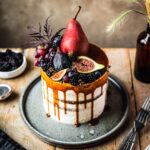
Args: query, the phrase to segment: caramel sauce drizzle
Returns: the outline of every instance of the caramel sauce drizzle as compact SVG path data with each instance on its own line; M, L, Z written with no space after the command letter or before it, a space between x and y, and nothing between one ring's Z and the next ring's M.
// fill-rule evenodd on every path
M85 104L84 102L84 107L86 110L86 103L87 105L86 98L86 94L84 92L84 98Z
M101 86L101 96L103 93L103 86Z
M50 117L50 113L49 100L48 88L46 83L45 82L46 88L46 98L48 106L48 110L47 117Z
M78 128L79 124L79 110L78 97L79 99L78 93L75 92L76 96L76 124L75 124Z
M56 117L56 104L55 93L53 89L53 100L54 110L54 114Z
M64 113L67 114L66 101L66 92L64 92Z
M54 113L56 117L56 105L57 107L58 120L60 120L60 112L59 105L58 94L58 90L53 90L54 96Z

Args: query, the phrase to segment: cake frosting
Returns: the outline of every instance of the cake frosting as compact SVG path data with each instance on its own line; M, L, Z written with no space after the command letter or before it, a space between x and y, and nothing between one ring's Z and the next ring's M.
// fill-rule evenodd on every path
M79 123L83 123L91 121L101 115L104 109L106 101L106 93L108 84L107 82L103 85L99 87L98 87L90 93L86 95L86 94L82 92L78 93L72 90L67 90L66 92L60 91L60 90L54 92L54 91L52 88L48 87L46 82L42 78L42 82L43 102L44 106L47 116L51 117L57 121L62 122L60 123L73 124L78 125ZM56 104L54 96L57 92L58 93L57 97L58 99ZM75 103L79 102L78 103L78 104Z

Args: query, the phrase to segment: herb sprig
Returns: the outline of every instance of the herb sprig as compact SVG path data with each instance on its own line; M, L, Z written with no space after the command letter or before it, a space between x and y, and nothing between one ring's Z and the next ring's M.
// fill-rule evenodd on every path
M64 30L66 28L63 28L61 29L52 36L52 30L49 23L48 24L49 16L46 20L44 25L42 26L40 22L39 25L38 29L32 26L28 26L29 31L30 29L30 34L29 34L32 39L31 42L33 44L36 46L43 44L47 44L47 43L51 44L53 40L56 36L60 35L60 32Z

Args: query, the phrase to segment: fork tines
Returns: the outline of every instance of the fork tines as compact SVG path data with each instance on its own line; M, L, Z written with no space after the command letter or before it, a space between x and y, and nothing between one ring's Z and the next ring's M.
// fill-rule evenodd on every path
M150 113L150 97L147 97L143 105L142 106L142 107L139 112L136 118L136 120L144 124L146 123Z
M143 109L149 112L150 110L150 97L147 97L143 105L142 106Z

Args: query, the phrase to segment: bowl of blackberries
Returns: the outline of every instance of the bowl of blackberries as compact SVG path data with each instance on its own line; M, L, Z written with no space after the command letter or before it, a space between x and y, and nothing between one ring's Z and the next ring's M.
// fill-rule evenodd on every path
M22 53L8 49L4 51L1 51L0 54L0 78L6 79L13 78L20 75L22 73L23 73L27 65L26 57L25 56L24 57Z

